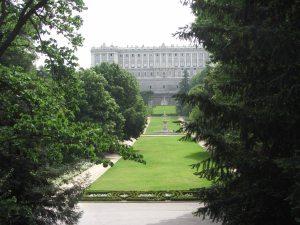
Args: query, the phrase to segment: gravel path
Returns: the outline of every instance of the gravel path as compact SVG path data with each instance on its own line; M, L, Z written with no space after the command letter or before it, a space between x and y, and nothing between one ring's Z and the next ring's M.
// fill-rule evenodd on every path
M200 217L195 217L191 214L199 207L199 203L191 202L175 202L170 203L80 203L79 208L84 211L82 217L80 220L79 225L152 225L215 225L217 224L207 220L203 221Z

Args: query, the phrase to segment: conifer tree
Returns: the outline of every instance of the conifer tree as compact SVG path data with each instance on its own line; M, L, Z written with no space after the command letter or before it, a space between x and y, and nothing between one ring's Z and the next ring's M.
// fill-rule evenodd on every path
M183 77L181 81L179 83L179 90L178 94L186 94L188 93L190 89L190 86L189 81L190 83L189 75L188 71L185 69L183 73ZM188 106L186 106L179 101L176 108L177 113L184 116L188 114L189 108L188 110Z
M188 93L189 89L190 89L189 86L189 74L187 70L185 69L183 73L183 77L179 84L179 93L186 93L184 94Z
M195 22L178 33L182 38L189 39L201 44L210 52L213 65L202 85L193 92L187 96L181 96L181 100L201 109L196 119L184 125L189 137L194 137L196 141L205 140L210 157L206 160L194 166L202 169L197 174L212 181L212 186L198 193L205 206L198 210L198 214L218 220L227 225L268 225L299 224L300 220L299 153L299 140L300 104L299 49L299 2L295 1L269 0L208 1L193 0L184 2L190 5L196 17Z

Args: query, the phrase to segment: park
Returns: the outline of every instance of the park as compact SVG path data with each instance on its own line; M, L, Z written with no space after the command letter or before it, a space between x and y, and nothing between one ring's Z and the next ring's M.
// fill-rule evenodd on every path
M0 0L0 224L7 225L223 225L299 225L300 221L300 163L299 126L300 122L299 29L300 1L267 0L237 0L233 1L199 0L133 0L111 1L79 0Z
M208 157L208 153L201 147L197 143L179 140L184 136L174 132L164 135L160 134L156 135L154 133L163 131L163 124L161 116L151 116L149 125L144 136L142 134L134 145L134 149L140 152L145 157L146 165L122 159L88 188L88 190L93 191L157 191L180 190L186 190L208 186L209 182L203 179L200 179L194 175L191 165ZM172 115L172 119L168 124L168 128L175 131L179 129L179 125L171 121L177 119ZM177 114L174 106L174 111L168 112L170 114ZM157 107L154 107L154 115L155 115Z
M143 224L139 221L139 217L147 218L148 223L164 219L169 221L161 224L167 225L184 223L195 224L200 224L190 214L196 205L197 197L193 196L194 192L192 190L210 186L210 181L198 177L193 173L197 170L192 168L192 165L207 158L209 153L205 149L194 142L181 140L185 135L177 132L180 127L179 120L181 117L176 114L176 106L155 106L149 119L149 123L144 132L133 145L134 149L143 155L146 162L146 164L120 159L114 166L107 171L89 186L86 190L82 200L81 205L85 212L80 222L83 225L91 223L97 218L109 216L101 214L106 211L110 212L111 217L119 216L121 220L128 221L132 224ZM180 210L176 216L186 216L181 220L171 219L167 216L168 210ZM95 208L104 212L100 213L92 212L90 202L96 202ZM110 210L114 208L126 212L126 216L122 214L115 214ZM168 120L167 125L168 131L163 132L164 128L164 120ZM203 225L214 224L207 221L203 221ZM103 202L112 202L116 203L107 205ZM162 205L164 201L169 201L166 206ZM107 219L107 224L114 221ZM137 217L135 211L140 211ZM149 215L149 209L153 214ZM170 205L170 201L175 202ZM164 214L159 215L159 211ZM119 204L117 202L124 202Z

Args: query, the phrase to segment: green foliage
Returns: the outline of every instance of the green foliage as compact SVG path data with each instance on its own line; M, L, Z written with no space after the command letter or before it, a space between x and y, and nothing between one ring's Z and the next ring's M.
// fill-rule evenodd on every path
M143 91L142 90L141 95L146 106L147 105L148 105L150 100L154 93L154 92L150 90L151 91Z
M118 138L106 132L106 127L99 123L98 118L91 120L84 119L77 121L73 113L65 105L64 91L50 78L41 78L34 73L27 73L15 68L11 69L1 66L0 75L0 85L1 89L0 102L0 177L0 199L1 211L0 222L4 224L54 224L58 221L68 221L75 223L79 215L73 211L78 200L81 191L80 184L70 188L62 189L55 185L55 180L65 172L63 167L75 165L83 160L89 160L96 163L106 162L104 155L109 152L117 152L127 159L134 159L143 163L142 157L127 147L120 145ZM91 93L85 91L86 99L90 98Z
M189 92L190 88L190 82L189 75L187 70L184 70L183 78L182 79L179 84L179 89L178 94L187 94ZM188 115L189 107L185 105L179 103L178 101L176 108L177 114L184 116Z
M82 23L79 13L85 8L82 0L39 0L17 1L5 0L0 3L0 148L0 224L21 225L37 225L76 224L80 215L76 209L76 205L82 192L82 183L77 183L61 187L62 176L74 170L82 161L95 163L112 164L104 157L108 153L118 153L125 159L129 159L144 163L142 157L131 148L120 144L123 136L124 117L119 111L120 107L107 89L109 85L105 78L90 70L75 72L76 58L73 54L83 39L77 32ZM38 70L33 66L37 53L41 53L47 56L45 67ZM133 107L137 108L136 115L140 112L142 107L137 99L129 98L128 103L134 100ZM64 39L64 46L60 45L55 39ZM141 127L139 119L136 123ZM52 38L55 33L57 38Z
M125 120L124 128L123 131L125 139L134 138L138 137L144 129L146 122L146 118L147 112L146 108L139 91L138 84L134 76L125 70L121 68L115 64L103 63L93 68L93 69L97 74L101 74L107 81L105 88L111 95L114 99L120 108L120 111ZM118 128L122 130L122 127Z
M190 83L190 90L200 84L203 84L204 82L205 77L206 77L209 70L210 69L208 65L207 67L206 67L200 72L199 72L191 78Z
M25 52L40 52L48 56L47 65L52 69L52 73L59 76L57 69L63 65L72 68L76 63L76 58L73 54L77 47L81 45L82 41L82 37L78 33L79 28L82 24L82 20L78 13L82 12L85 8L83 0L72 1L58 0L39 0L19 1L7 0L1 2L0 9L1 13L0 18L0 28L1 32L0 45L0 57L1 63L6 62L7 64L7 57L13 56L13 59L18 61L17 64L23 64L20 58L14 56L10 53L14 52L18 55L28 54ZM58 34L59 38L63 38L66 42L64 46L60 46L57 41L50 35L54 33Z
M66 109L63 105L63 100L60 95L56 95L51 84L40 79L33 74L27 74L15 69L13 70L1 66L0 77L1 90L0 125L0 140L1 144L0 151L0 171L1 175L0 190L0 195L1 213L0 220L1 224L54 224L56 220L51 215L58 206L62 209L58 212L54 214L63 221L74 221L78 218L78 214L68 218L67 214L71 213L77 198L80 189L73 189L65 190L56 195L59 190L49 179L57 177L60 171L54 168L66 161L70 163L75 162L80 157L84 156L88 157L88 151L83 151L79 148L86 145L78 143L78 136L85 136L78 132L81 128L69 122L65 114ZM51 210L44 207L45 205L53 207ZM39 215L46 215L43 218ZM68 145L66 142L73 143Z
M102 191L94 191L86 190L81 200L86 201L192 201L199 200L199 190L187 190L165 191L106 191L108 192Z
M185 68L184 72L183 77L179 84L179 94L183 94L188 93L189 89L190 89L189 78L189 74L187 70Z
M265 1L189 1L197 20L193 24L181 33L181 37L192 39L202 43L211 54L211 58L214 66L206 76L203 84L187 96L181 96L185 102L196 107L192 121L186 124L186 131L198 141L205 140L211 157L194 166L204 168L197 174L201 177L213 181L213 185L201 193L200 200L204 202L204 206L198 210L198 214L204 215L228 225L263 225L299 224L299 166L300 162L299 153L299 136L298 125L300 121L299 89L300 85L299 70L299 49L295 40L299 40L299 3L295 1L281 1L277 0Z
M120 112L120 108L110 94L105 88L108 84L104 77L96 73L92 70L84 70L79 73L79 79L82 81L85 94L79 106L80 109L76 117L81 121L90 121L96 123L100 123L103 129L110 134L117 134L121 139L123 135L122 131L124 124L124 119Z

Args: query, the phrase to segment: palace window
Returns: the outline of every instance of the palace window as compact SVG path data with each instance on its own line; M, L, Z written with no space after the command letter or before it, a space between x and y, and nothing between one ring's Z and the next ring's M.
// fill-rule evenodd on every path
M163 85L164 90L165 89L165 85Z
M152 88L150 84L149 88L150 86L150 90Z
M95 61L96 63L100 63L100 55L96 54L95 57Z

